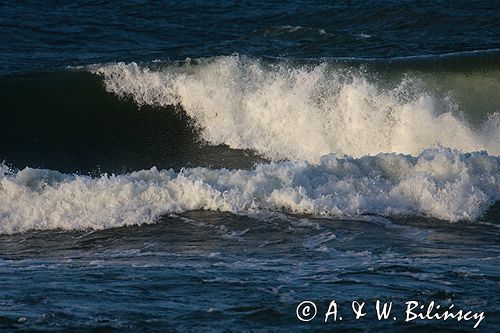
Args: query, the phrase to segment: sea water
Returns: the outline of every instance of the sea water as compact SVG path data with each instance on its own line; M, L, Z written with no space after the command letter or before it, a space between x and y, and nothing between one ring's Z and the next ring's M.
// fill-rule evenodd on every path
M355 1L347 3L293 1L288 3L215 1L211 2L22 2L7 1L0 4L0 219L0 326L1 330L104 331L324 331L496 331L499 325L500 117L500 5L494 1L462 2Z

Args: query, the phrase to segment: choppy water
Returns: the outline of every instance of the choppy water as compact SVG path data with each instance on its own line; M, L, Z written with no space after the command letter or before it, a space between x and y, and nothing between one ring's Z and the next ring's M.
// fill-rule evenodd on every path
M45 330L278 331L345 329L349 331L471 331L473 321L404 321L404 302L412 300L486 313L477 331L492 332L498 328L499 302L500 94L499 2L352 2L345 4L290 2L285 5L267 2L237 3L224 1L192 3L126 1L120 4L104 2L23 2L0 3L0 212L0 328ZM377 321L372 307L375 300L394 301L396 321ZM305 299L316 302L319 316L307 324L296 319L296 306ZM333 298L340 304L344 321L324 324L321 318ZM349 304L352 300L367 301L368 317L355 321Z
M479 331L494 331L498 325L498 295L494 292L498 287L498 244L492 240L499 234L495 225L460 223L452 224L410 220L393 223L380 218L372 218L365 221L316 219L271 214L266 219L196 211L177 217L165 218L153 225L106 230L92 233L82 232L42 231L0 237L2 283L2 327L9 328L69 329L142 330L218 331L227 329L237 331L260 330L307 329L318 330L336 327L350 327L352 331L377 330L397 330L420 331L456 329L471 331L474 323L441 322L422 322L418 325L404 324L404 302L412 298L427 302L433 300L446 306L452 303L470 309L486 311L488 317L481 323ZM344 306L344 322L339 324L324 324L320 319L302 324L294 317L297 300L314 300L323 312L332 298ZM402 321L397 323L376 320L372 309L365 321L355 321L350 311L350 300L364 300L370 302L377 298L395 303L394 313Z

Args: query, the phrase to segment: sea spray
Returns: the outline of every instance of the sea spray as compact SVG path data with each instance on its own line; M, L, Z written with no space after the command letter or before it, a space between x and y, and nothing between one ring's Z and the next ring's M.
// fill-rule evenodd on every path
M467 152L485 150L494 155L500 154L500 146L497 140L500 136L500 117L495 113L478 128L469 125L457 111L457 106L453 99L437 97L427 89L422 81L403 74L400 81L389 87L385 87L363 72L337 68L327 63L312 65L292 65L286 62L267 63L254 59L235 55L208 59L182 65L172 65L151 69L132 63L128 64L122 63L94 66L91 71L103 76L106 90L120 96L130 96L140 105L179 105L200 129L203 140L213 145L224 144L234 148L251 149L272 160L292 159L318 162L321 156L331 153L358 157L385 152L405 153L415 156L427 148L448 147Z

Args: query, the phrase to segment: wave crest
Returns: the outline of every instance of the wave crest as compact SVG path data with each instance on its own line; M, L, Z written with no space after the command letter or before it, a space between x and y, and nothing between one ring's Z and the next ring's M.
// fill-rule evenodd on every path
M356 157L390 152L417 155L427 148L448 147L467 152L485 150L494 155L500 154L500 116L496 112L475 131L460 117L455 103L449 98L438 98L425 89L425 83L406 75L396 84L388 87L372 79L364 72L335 68L327 63L303 66L293 66L288 63L267 64L258 60L237 56L230 56L197 61L195 65L189 62L181 66L172 65L154 70L132 63L128 64L120 63L95 67L93 72L103 76L107 91L122 96L130 96L139 104L166 106L179 103L200 129L202 138L212 145L225 144L233 148L251 149L272 160L292 159L318 162L320 157L329 153L344 154Z

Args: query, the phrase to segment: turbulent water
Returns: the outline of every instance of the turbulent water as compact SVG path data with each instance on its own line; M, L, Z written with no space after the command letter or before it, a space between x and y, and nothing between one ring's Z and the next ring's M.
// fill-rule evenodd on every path
M174 4L167 1L150 4L129 1L117 7L104 3L54 4L52 9L38 2L0 4L0 25L5 33L0 38L0 205L0 323L1 329L215 331L289 330L345 328L354 331L471 330L475 323L451 321L404 322L404 303L412 299L486 313L478 331L492 332L498 326L499 304L500 101L499 4L492 2L469 4L460 2L415 4L395 2L314 5L298 1L282 5L267 3L240 4L229 2ZM304 300L314 300L322 313L333 298L350 310L350 301L394 301L399 321L377 321L373 310L364 321L350 318L344 309L344 322L324 324L319 316L309 323L297 320L295 307Z

